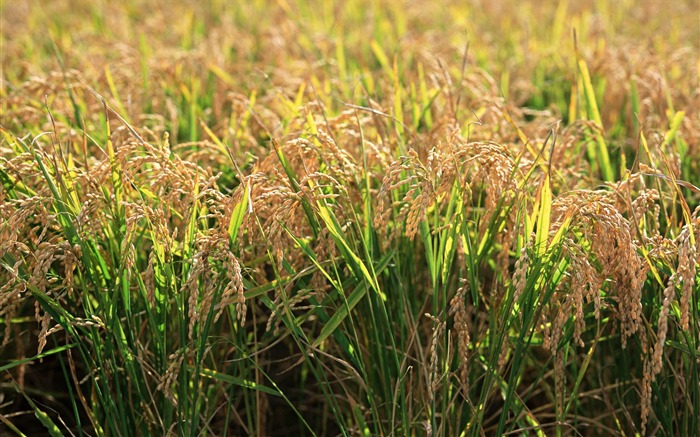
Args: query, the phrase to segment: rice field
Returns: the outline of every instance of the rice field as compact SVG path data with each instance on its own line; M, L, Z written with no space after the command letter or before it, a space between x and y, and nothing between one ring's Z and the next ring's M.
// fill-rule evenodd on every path
M139 0L0 0L0 344L0 435L145 436L492 436L700 435L700 5L696 0L578 1L251 0L247 2Z

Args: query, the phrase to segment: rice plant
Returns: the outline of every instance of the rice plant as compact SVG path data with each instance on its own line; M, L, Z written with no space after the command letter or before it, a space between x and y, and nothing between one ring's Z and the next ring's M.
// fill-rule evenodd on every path
M697 283L700 242L700 35L698 2L511 1L427 2L388 0L246 2L137 0L118 2L17 0L1 2L0 153L0 366L0 433L11 435L341 435L345 436L618 435L700 435L700 287Z

